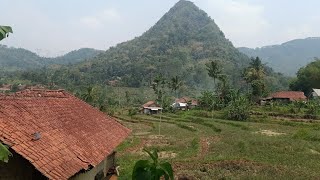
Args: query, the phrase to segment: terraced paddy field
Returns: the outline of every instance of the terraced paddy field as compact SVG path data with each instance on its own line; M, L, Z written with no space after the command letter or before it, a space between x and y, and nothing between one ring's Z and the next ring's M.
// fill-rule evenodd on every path
M320 123L315 120L311 121L307 120L299 122L281 118L273 119L267 116L252 116L249 121L241 122L221 119L221 113L215 112L213 116L209 112L193 110L191 111L179 112L175 114L165 113L161 115L161 124L160 121L160 115L136 115L132 117L124 115L117 115L121 123L133 130L132 133L128 139L118 147L117 154L117 162L120 166L120 175L119 179L131 179L131 173L135 162L140 159L146 159L149 157L141 151L144 148L157 148L161 159L171 162L173 166L176 179L185 177L189 179L320 179Z

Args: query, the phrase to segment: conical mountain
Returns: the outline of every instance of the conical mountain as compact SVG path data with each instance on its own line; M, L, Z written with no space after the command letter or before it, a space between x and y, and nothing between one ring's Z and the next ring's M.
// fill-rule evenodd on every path
M240 69L249 62L248 57L241 53L234 47L230 41L226 39L223 33L210 17L193 3L189 1L181 0L172 7L157 23L141 36L113 47L91 60L73 67L75 71L79 71L85 79L81 80L89 84L93 81L97 83L104 83L110 80L121 77L123 85L135 87L149 85L152 80L157 74L161 74L168 78L175 76L180 76L190 86L198 87L201 85L209 84L213 81L208 77L205 66L208 61L218 59L223 65L231 80L236 81L240 76Z

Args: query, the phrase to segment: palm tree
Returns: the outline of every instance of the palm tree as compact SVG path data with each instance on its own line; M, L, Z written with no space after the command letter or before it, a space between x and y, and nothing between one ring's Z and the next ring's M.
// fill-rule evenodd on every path
M171 88L172 92L173 90L177 99L178 97L177 91L181 88L181 87L183 83L179 78L180 77L176 76L172 78L171 79L171 80L169 84L169 88Z
M208 71L208 75L213 78L214 82L215 86L216 84L216 79L218 79L222 72L221 68L218 61L216 60L214 60L207 64L206 65Z
M166 79L160 74L161 75L157 75L153 81L152 86L152 87L155 92L157 96L157 101L161 101L162 97L164 93L163 90L164 92L164 87L166 83Z
M81 98L86 102L90 104L93 103L94 98L93 93L94 88L90 86L91 87L87 87L86 92L82 94Z

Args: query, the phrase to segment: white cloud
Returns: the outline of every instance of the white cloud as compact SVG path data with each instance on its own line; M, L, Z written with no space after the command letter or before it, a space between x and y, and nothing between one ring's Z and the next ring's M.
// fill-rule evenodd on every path
M82 23L87 27L91 29L99 29L106 25L110 23L119 23L117 22L121 21L121 17L119 13L116 9L112 8L108 9L106 9L100 12L93 15L87 16L80 19L81 23Z
M231 39L233 43L237 46L245 45L250 46L255 46L262 43L261 34L267 31L270 25L264 16L264 7L260 5L252 4L245 1L237 0L206 0L206 4L203 9L212 17L221 29L225 34L227 38ZM248 41L248 39L253 39L255 40Z

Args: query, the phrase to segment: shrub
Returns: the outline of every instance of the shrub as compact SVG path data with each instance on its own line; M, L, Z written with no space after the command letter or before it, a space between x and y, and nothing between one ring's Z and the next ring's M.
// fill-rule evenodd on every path
M318 112L319 112L320 106L318 102L314 101L309 101L306 105L307 109L306 114L308 115L317 116Z
M240 93L235 93L231 101L227 107L226 111L226 115L228 119L234 120L243 121L248 119L250 115L249 116L250 108L250 103L248 99L244 96L239 94Z

